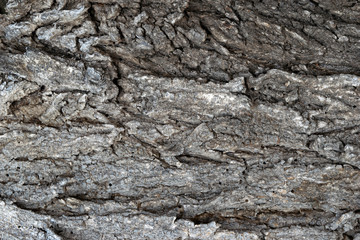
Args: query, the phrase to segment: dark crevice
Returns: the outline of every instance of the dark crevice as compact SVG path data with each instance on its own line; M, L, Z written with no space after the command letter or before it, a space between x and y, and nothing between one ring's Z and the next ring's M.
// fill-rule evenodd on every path
M95 13L95 11L92 5L91 5L89 9L88 10L88 14L90 18L90 20L94 23L96 28L96 32L99 33L99 26L100 24L97 19Z
M7 0L0 0L0 14L6 14L6 10L5 10L7 2L9 1Z

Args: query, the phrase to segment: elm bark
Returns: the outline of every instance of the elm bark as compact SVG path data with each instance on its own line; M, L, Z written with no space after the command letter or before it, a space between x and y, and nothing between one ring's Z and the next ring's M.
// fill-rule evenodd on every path
M298 239L360 239L360 37L360 5L359 1L303 0L298 1L252 0L83 0L7 0L0 3L0 239Z

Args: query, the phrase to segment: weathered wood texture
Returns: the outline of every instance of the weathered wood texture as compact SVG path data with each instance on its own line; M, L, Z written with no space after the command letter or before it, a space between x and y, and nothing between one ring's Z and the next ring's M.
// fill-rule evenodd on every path
M8 0L0 3L0 239L267 239L360 239L360 1L300 0L279 1L217 0Z

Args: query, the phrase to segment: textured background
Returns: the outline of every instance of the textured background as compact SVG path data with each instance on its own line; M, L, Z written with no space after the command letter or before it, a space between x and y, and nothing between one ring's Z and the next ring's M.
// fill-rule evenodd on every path
M271 239L329 239L360 240L360 1L302 0L276 1L220 0L10 0L0 2L0 239L239 239L244 240Z

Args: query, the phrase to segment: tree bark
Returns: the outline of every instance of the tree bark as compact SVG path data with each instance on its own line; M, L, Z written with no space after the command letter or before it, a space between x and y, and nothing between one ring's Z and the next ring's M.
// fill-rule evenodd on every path
M0 1L0 239L267 239L360 239L360 2L353 0L250 1L246 0L42 0Z

